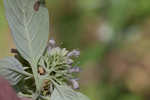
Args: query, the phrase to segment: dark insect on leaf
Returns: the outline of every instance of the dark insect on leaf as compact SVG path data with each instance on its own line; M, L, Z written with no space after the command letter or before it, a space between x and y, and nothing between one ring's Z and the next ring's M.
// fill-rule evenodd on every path
M40 5L40 1L36 1L34 5L34 10L37 11L39 10Z
M30 66L30 64L28 63L29 62L25 60L21 55L17 49L12 48L11 51L11 53L16 54L14 56L17 60L23 64L23 66Z
M19 54L19 53L17 49L12 48L11 51L11 53Z

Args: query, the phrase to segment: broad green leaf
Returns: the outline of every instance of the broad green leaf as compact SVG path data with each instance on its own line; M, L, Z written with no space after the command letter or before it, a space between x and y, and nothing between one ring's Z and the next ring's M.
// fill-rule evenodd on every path
M0 60L0 76L2 76L6 78L12 85L16 85L24 76L32 76L32 75L24 71L24 70L23 66L19 63L17 59L13 57L7 57L7 58Z
M40 6L39 11L35 11L33 8L34 4L35 4L35 0L4 0L6 15L11 31L13 37L17 48L23 57L30 62L34 60L36 62L38 61L44 50L46 46L48 40L49 28L49 19L48 10L42 5Z
M78 96L78 99L75 100L90 100L88 97L79 92L76 92Z
M77 97L76 91L75 93L71 88L70 88L66 86L57 86L54 90L51 97L51 100L77 100L76 96Z
M56 86L56 87L53 92L51 98L51 100L89 100L88 97L87 97L82 94L71 89L70 87L66 86Z

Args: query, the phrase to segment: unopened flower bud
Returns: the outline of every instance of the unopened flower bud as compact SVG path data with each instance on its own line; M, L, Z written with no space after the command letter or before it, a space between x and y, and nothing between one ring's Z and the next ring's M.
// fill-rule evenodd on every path
M49 54L51 52L52 48L53 47L48 46L47 50Z
M49 43L51 46L55 46L56 44L56 43L54 39L50 39L49 42Z
M68 70L70 71L67 72L71 73L75 72L76 73L80 72L80 68L78 67L74 67Z
M56 44L56 43L54 39L50 39L48 44L47 47L47 51L50 53L53 47L54 48Z
M79 83L76 81L79 79L72 79L70 80L73 86L73 89L79 89Z
M80 51L76 50L71 51L70 54L69 52L67 56L70 57L74 56L77 57L80 55Z
M72 59L67 59L67 64L70 65L74 62L73 61Z

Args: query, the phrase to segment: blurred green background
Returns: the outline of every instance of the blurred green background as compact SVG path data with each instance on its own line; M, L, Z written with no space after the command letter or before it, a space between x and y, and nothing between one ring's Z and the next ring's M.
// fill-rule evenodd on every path
M80 90L91 98L91 100L149 100L150 96L150 57L150 0L46 0L46 4L49 10L50 20L50 37L54 37L61 46L70 49L76 48L81 50L81 55L79 59L80 63L79 64L83 70L80 76L80 82L81 88ZM4 11L3 2L4 1L0 0L0 59L7 56L11 55L9 49L15 47L10 32L5 16Z

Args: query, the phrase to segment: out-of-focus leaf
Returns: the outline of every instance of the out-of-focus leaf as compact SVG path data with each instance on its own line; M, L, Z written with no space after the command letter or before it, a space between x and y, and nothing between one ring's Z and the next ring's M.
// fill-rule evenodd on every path
M48 11L42 4L37 12L33 9L34 3L35 5L35 0L4 0L5 7L6 11L6 15L11 31L17 48L23 57L30 62L34 59L37 62L42 54L46 46L48 40L49 28L49 20Z
M69 87L65 86L56 86L56 89L55 87L53 94L52 92L51 100L89 100L88 97L87 97L84 95L78 92L76 92Z
M23 66L19 63L17 59L13 57L7 57L7 58L0 60L0 75L6 78L12 85L16 85L24 76L32 76L30 74L24 71Z
M78 100L90 100L88 97L79 92L76 92L78 97Z
M120 96L118 100L144 100L141 96L133 94L124 94Z
M99 43L95 45L90 47L91 48L89 48L85 50L84 50L83 54L81 51L82 54L80 58L80 65L82 65L89 61L96 61L100 60L103 56L105 50L105 46L104 45L100 45Z

